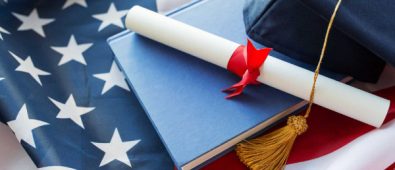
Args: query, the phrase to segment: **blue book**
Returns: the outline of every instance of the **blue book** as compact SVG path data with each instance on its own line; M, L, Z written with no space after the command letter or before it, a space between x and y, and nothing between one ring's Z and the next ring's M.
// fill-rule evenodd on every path
M126 31L108 39L120 67L124 72L130 85L136 94L156 130L171 156L178 169L196 169L224 153L241 141L263 130L287 115L293 113L307 104L300 99L265 85L248 86L242 95L230 100L225 99L226 93L221 92L221 90L239 81L240 78L226 70L169 47L136 34L130 31ZM246 36L242 15L243 1L237 0L211 0L209 1L198 1L169 14L170 17L231 40L242 44L246 44ZM306 68L312 68L273 51L271 55ZM327 76L338 79L345 77L329 73Z

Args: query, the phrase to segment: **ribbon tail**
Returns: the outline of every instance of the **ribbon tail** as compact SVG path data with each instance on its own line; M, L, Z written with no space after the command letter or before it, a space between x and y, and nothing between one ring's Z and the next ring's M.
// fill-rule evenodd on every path
M232 98L241 94L246 86L247 85L234 85L228 88L223 90L223 92L231 92L230 94L226 96L226 99L228 99Z
M243 76L242 80L228 88L223 90L223 92L228 92L232 93L230 94L225 98L229 99L236 96L240 95L243 91L245 87L250 83L248 81L249 79L247 71Z

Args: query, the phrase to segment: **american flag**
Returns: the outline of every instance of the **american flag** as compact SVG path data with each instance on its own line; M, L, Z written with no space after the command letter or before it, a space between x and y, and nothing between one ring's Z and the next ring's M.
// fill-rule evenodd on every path
M131 169L172 169L173 165L169 157L139 103L127 84L124 75L114 61L113 55L105 40L124 29L123 21L128 9L137 4L153 10L157 9L154 0L53 0L0 0L0 120L11 128L18 140L33 160L37 167L43 169Z
M113 55L105 40L124 29L123 20L128 9L137 4L153 10L156 9L154 0L11 0L0 0L0 121L8 125L14 132L16 137L40 170L105 169L137 169L160 170L173 169L173 164L136 98L129 88L121 71L114 62ZM291 170L330 169L395 169L395 151L394 142L395 118L395 87L390 88L376 93L381 96L390 99L392 103L387 119L383 127L376 129L323 108L314 106L307 133L297 139L286 168ZM245 170L246 168L238 159L235 152L231 152L202 168L206 170Z

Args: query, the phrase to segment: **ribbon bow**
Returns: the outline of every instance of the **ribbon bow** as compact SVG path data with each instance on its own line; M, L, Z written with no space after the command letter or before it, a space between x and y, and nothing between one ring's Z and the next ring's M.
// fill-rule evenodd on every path
M241 94L246 86L250 84L259 84L257 79L260 74L260 68L267 58L272 48L265 48L258 50L254 47L250 40L248 38L247 49L242 45L237 48L231 57L228 63L227 69L242 77L242 79L237 83L228 88L222 91L231 93L226 97L228 99L236 96Z

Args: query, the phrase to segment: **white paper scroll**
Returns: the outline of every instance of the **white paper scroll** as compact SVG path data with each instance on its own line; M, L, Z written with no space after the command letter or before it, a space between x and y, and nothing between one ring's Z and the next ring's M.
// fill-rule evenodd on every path
M141 35L169 46L224 68L227 68L227 64L231 56L239 44L175 20L148 10L139 6L134 6L129 12L126 18L126 27ZM342 83L320 75L317 81L314 103L347 116L379 128L383 122L389 108L390 101L363 91ZM312 84L313 76L313 72L278 59L271 56L269 56L261 69L262 75L258 77L258 81L275 88L303 99L308 100Z

